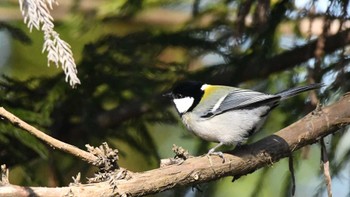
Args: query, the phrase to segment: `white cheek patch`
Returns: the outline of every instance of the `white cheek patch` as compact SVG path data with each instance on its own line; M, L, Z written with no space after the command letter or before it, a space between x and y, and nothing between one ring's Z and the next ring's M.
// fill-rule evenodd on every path
M184 113L188 111L188 110L192 105L194 101L194 98L192 97L183 97L185 98L173 99L173 103L174 102L177 109L179 113Z

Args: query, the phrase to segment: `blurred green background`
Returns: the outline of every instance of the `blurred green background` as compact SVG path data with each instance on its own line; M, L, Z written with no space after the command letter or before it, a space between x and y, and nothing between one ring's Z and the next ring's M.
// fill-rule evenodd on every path
M82 83L75 90L69 86L61 69L54 66L47 67L46 53L42 54L43 32L36 30L30 31L23 22L17 0L2 0L0 5L0 101L2 106L22 119L56 138L84 149L86 144L97 146L106 141L112 147L120 150L120 166L132 171L143 171L157 168L161 158L174 157L171 149L173 144L184 147L193 155L203 155L214 143L205 142L187 132L170 102L161 96L177 81L187 79L198 80L209 83L231 85L271 93L311 82L322 82L326 84L317 94L320 104L327 105L337 100L350 87L349 42L349 1L310 1L226 0L218 1L196 0L192 1L142 0L102 0L98 1L88 0L61 0L52 12L55 22L55 29L65 41L71 45L78 68L78 76ZM92 176L96 169L74 157L50 148L33 137L1 120L0 125L0 163L10 167L10 180L12 184L39 186L62 186L72 182L71 177L81 172L83 177ZM287 158L279 162L243 177L233 183L231 177L201 185L197 188L179 188L161 193L154 196L291 196L291 182ZM327 196L320 163L320 146L315 144L294 153L296 177L296 196ZM350 196L350 135L346 128L325 139L330 159L334 196ZM290 124L315 108L315 98L304 94L287 101L273 111L262 131L254 136L248 143L262 138ZM326 42L329 36L335 38L330 44Z

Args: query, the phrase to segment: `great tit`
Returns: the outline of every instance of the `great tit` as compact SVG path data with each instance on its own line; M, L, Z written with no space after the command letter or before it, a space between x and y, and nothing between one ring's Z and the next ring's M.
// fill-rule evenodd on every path
M278 105L281 101L306 91L320 88L322 84L317 83L285 90L276 94L267 94L247 89L243 89L234 87L218 85L210 85L195 81L185 81L174 86L171 92L165 95L170 96L183 122L189 130L199 137L207 141L220 143L208 151L208 155L216 154L223 158L222 152L214 152L217 148L223 145L228 145L235 146L246 142L247 138L259 131L266 119L270 111Z

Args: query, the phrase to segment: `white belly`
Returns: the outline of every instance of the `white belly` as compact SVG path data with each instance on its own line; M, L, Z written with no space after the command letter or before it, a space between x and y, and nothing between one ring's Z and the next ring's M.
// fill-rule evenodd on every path
M262 125L265 121L266 117L261 118L262 114L263 116L270 107L264 106L256 109L242 110L235 110L229 111L211 118L201 118L197 116L192 113L187 113L182 116L182 120L189 130L199 137L207 141L217 142L221 142L227 145L235 145L246 141L248 134L248 132L253 130L255 131L259 130Z

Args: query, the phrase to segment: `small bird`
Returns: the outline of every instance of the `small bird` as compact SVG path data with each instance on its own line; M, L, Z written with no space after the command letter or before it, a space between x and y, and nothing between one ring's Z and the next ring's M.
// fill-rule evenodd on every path
M271 110L277 106L281 101L306 91L320 88L322 84L317 83L285 90L276 94L267 94L247 89L243 89L234 87L217 85L211 85L196 81L187 81L176 84L170 93L164 94L171 98L183 122L189 130L199 137L207 141L220 143L209 150L207 155L218 155L224 160L222 152L214 152L217 148L223 145L228 145L235 146L244 143L247 139L261 128Z

